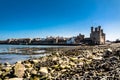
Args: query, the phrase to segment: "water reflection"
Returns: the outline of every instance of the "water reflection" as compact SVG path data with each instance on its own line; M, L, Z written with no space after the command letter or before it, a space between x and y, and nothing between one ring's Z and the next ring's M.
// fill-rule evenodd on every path
M45 50L41 48L43 47L38 46L40 47L36 46L32 46L18 45L19 46L15 45L0 45L0 63L3 63L8 62L12 64L18 61L21 61L32 58L37 58L41 56L45 56L47 55L42 53L45 53Z
M47 54L46 53L46 49L49 48L57 48L58 49L60 47L71 47L69 46L45 46L33 45L35 46L31 45L0 45L0 63L3 63L8 62L12 64L18 61L21 61L32 58L37 58L42 56L46 56Z
M0 53L0 63L10 62L8 63L12 64L18 61L22 61L28 59L35 58L39 58L41 56L45 56L47 54L43 54L33 55L26 55L12 54L5 54L1 55Z

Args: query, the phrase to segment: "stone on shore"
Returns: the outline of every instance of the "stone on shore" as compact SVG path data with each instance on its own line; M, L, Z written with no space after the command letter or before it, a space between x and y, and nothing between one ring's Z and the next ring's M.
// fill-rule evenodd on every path
M40 60L32 60L33 64L37 64L39 61Z
M34 68L32 71L31 69L31 74L36 75L37 75L37 72Z
M83 47L68 50L64 50L58 53L59 52L53 52L54 54L36 59L30 59L25 61L19 62L18 62L15 64L10 66L9 63L5 63L4 65L0 64L0 80L81 80L85 79L92 80L94 79L91 77L96 77L95 79L99 80L104 79L104 76L112 76L116 77L116 80L120 80L117 78L120 78L119 73L120 75L120 46L119 48L103 47L85 46L87 47L81 46Z
M19 78L22 78L24 75L25 69L24 65L20 63L16 63L14 67L14 75Z
M3 64L7 67L10 67L11 65L7 62Z
M7 79L10 80L23 80L23 78L9 78L11 79Z
M39 71L44 74L48 74L48 68L46 67L40 67L40 70Z

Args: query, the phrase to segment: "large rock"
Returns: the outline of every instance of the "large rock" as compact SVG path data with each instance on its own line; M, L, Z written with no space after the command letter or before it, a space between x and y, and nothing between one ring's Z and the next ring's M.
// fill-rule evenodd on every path
M24 73L25 68L23 64L19 63L16 63L14 67L14 75L18 77L18 78L22 78L23 77L25 72Z
M58 57L55 56L51 59L54 61L58 60Z
M118 50L115 54L115 56L119 56L120 58L120 50Z
M3 64L7 67L10 67L11 65L7 62Z
M24 64L25 68L31 68L32 66L33 65L29 63L25 63L27 64Z
M105 53L103 55L104 58L110 57L112 53L112 49L107 49Z
M7 79L10 80L23 80L23 78L9 78L11 79Z
M33 64L37 64L39 61L40 60L35 60L35 59L31 61Z
M4 72L0 71L0 75Z
M39 71L44 74L47 74L48 72L48 68L46 67L41 67Z
M112 52L112 49L108 48L110 49L107 49L108 52Z
M37 72L34 68L32 71L31 69L31 74L36 75L37 73Z
M2 70L6 72L7 72L11 71L9 70L13 68L10 67L3 67L3 69Z

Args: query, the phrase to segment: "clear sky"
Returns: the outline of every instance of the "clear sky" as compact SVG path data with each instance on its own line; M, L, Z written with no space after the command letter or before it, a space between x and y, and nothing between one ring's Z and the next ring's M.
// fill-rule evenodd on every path
M86 35L86 37L89 37L90 29L91 26L96 26L94 27L101 25L104 30L105 34L106 32L107 39L111 40L115 40L116 38L120 38L120 0L0 0L0 39L15 38L28 38L43 37L43 38L47 36L62 36L66 37L75 36L81 33Z

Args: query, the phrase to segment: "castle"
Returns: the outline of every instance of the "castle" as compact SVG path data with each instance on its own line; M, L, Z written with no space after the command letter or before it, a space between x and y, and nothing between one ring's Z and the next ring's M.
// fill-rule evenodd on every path
M38 45L43 45L47 44L45 45L52 44L50 45L56 44L54 45L65 44L79 44L77 45L82 44L91 44L96 45L97 44L98 45L105 44L105 36L106 36L104 32L103 34L103 29L101 29L101 26L96 27L94 30L94 27L91 27L91 31L90 36L89 38L85 38L85 36L81 34L80 34L77 36L72 37L68 38L62 37L52 37L52 36L44 38L36 38L32 39L28 38L18 39L9 39L4 41L0 41L0 44L23 44Z
M103 29L101 29L101 26L96 27L94 30L94 27L91 27L90 39L92 40L93 44L105 44L105 33L103 33Z

